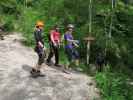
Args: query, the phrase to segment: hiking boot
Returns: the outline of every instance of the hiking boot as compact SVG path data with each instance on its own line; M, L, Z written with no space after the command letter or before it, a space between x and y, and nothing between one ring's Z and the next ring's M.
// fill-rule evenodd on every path
M46 76L40 72L42 71L38 70L32 69L31 74L33 78L42 77Z
M53 65L52 64L46 60L45 64L49 66Z
M52 64L47 62L46 65L51 66L52 66Z
M38 71L36 69L32 68L33 69L29 72L32 74L36 73Z
M41 73L40 70L37 70L33 68L30 73L33 74L39 75Z
M41 73L40 70L36 70L38 71L36 73L40 74Z

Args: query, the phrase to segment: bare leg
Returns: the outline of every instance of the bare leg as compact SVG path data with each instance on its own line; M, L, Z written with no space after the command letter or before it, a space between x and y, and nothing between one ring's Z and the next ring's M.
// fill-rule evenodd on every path
M38 65L37 63L36 68L36 70L40 70L42 66L43 65Z
M75 60L75 65L78 66L79 66L79 59Z

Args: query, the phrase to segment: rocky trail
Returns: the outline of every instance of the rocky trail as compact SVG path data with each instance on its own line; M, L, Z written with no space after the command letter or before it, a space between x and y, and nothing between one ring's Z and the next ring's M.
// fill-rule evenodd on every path
M41 77L35 78L30 77L30 75L29 71L32 66L34 66L37 60L37 56L33 49L27 47L23 45L20 41L22 37L20 35L16 34L11 34L13 35L7 35L4 40L0 40L0 100L100 100L99 97L99 93L97 88L96 87L95 82L92 77L90 77L84 74L80 73L73 72L69 74L63 73L62 70L52 67L46 66L48 65L43 64L42 72L46 75L45 77Z

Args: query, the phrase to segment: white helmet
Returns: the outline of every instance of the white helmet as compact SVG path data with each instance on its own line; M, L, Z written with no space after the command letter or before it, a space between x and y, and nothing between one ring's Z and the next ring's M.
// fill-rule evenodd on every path
M72 24L68 24L67 28L74 28L74 25Z

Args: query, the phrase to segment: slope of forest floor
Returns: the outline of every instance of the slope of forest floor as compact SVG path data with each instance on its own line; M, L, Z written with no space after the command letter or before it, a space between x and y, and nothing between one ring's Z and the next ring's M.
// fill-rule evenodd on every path
M29 72L32 66L34 66L37 60L37 56L33 49L23 46L21 42L20 42L22 39L21 35L15 34L11 34L13 35L8 35L3 38L5 38L4 40L0 40L0 95L0 100L99 100L99 92L93 79L93 77L90 77L84 74L76 72L72 72L71 74L67 74L63 72L61 68L50 67L44 64L43 65L42 72L47 76L43 77L33 78L31 77Z

